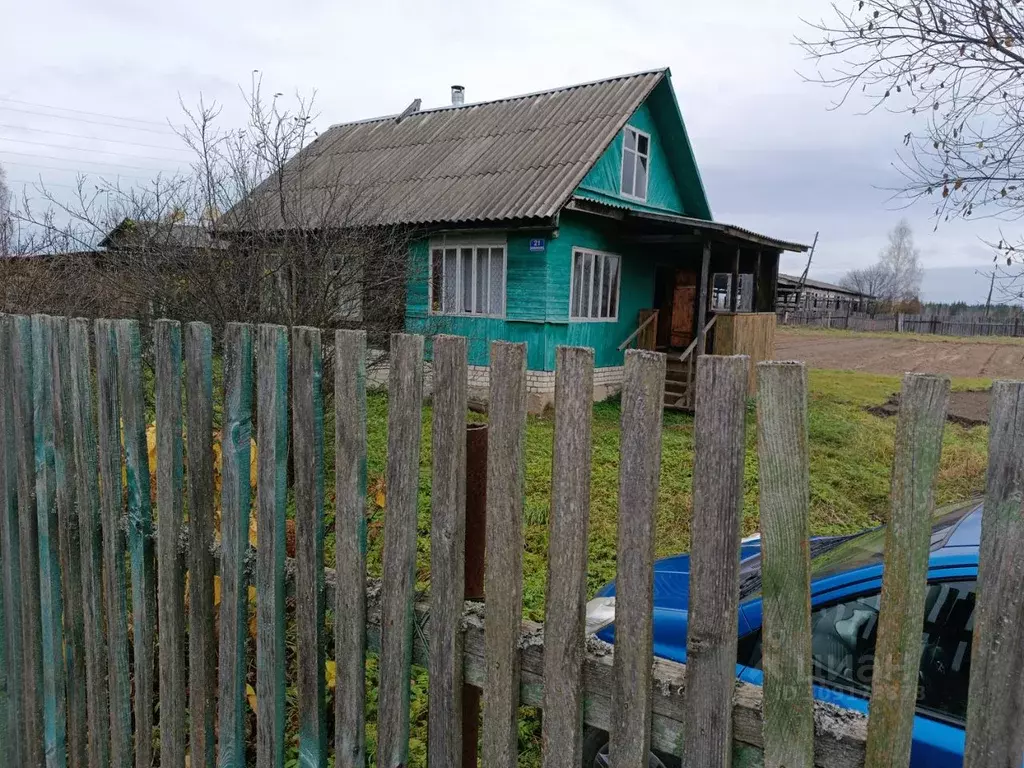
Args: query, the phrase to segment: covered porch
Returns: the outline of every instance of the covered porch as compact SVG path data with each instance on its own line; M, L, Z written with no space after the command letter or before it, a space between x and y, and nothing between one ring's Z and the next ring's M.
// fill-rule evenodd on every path
M653 291L637 314L635 325L619 346L620 352L632 347L656 350L667 353L666 408L693 409L695 358L704 353L750 355L752 363L773 358L776 299L780 255L783 251L806 252L809 246L776 239L727 224L669 214L628 211L576 199L569 207L589 213L610 216L620 219L620 238L654 267ZM755 372L752 364L750 386L753 394Z

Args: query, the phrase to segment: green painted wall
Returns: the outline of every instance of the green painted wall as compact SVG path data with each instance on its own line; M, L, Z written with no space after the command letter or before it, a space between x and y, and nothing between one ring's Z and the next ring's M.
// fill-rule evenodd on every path
M694 155L670 80L666 76L626 123L651 135L651 156L647 199L645 203L620 195L623 134L621 130L574 192L577 196L643 211L668 212L710 220L712 216Z
M577 195L602 202L625 204L635 209L687 214L666 148L666 143L650 107L645 102L633 115L626 124L651 135L648 188L646 203L620 195L622 155L624 130L619 133L576 190Z
M566 344L595 348L595 365L602 367L623 365L623 354L617 348L635 328L639 310L652 306L655 270L654 264L645 254L619 241L616 221L568 211L561 215L557 237L547 239L545 253L530 253L528 234L507 233L508 260L506 292L506 319L429 315L427 301L429 240L425 238L414 243L410 250L410 265L406 324L409 331L427 334L450 333L468 336L470 365L488 365L490 343L495 340L527 342L527 365L530 370L554 370L556 346ZM569 300L572 251L574 245L618 254L622 257L619 314L617 321L578 322L569 320Z

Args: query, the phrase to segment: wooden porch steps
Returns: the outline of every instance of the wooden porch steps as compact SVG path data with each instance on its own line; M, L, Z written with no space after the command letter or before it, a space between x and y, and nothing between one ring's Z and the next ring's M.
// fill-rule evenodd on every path
M679 351L671 350L667 362L664 402L665 409L693 412L692 383L688 379L688 365L679 360Z

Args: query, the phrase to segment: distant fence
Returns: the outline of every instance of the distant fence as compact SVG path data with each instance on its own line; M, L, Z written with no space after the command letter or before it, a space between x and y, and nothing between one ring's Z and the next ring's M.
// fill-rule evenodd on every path
M1024 336L1024 320L1017 319L995 322L973 317L912 315L908 314L883 314L811 312L801 311L783 311L778 313L779 324L863 331L880 331L959 336L996 336L1019 337Z
M577 347L558 349L545 625L522 622L524 477L526 421L526 347L498 342L491 347L485 605L469 611L463 601L466 482L467 340L458 336L434 338L429 604L414 601L424 348L421 336L395 335L389 376L387 482L382 580L366 579L366 457L365 336L352 330L335 333L335 501L325 499L322 333L314 329L230 324L224 339L220 493L215 498L211 333L206 324L158 321L154 327L155 402L147 403L137 322L0 315L0 579L0 752L11 766L195 767L283 766L285 743L297 731L300 766L366 766L366 650L380 654L375 765L396 768L409 761L410 663L429 669L429 762L437 768L462 765L461 683L483 688L482 766L516 767L518 705L543 707L543 766L579 766L584 722L610 732L610 766L645 766L649 747L683 755L686 767L727 765L730 752L744 765L906 766L917 690L931 515L950 382L935 376L907 376L896 431L891 505L870 720L812 700L808 539L809 473L806 370L798 363L759 365L758 443L763 544L764 688L736 683L738 572L746 429L747 357L701 356L697 362L692 555L687 666L652 659L652 587L665 357L645 350L627 353L621 420L616 642L614 650L584 637L594 353ZM1022 725L1015 703L1024 652L1024 601L1019 565L1024 529L1020 508L1024 479L1024 384L994 385L989 479L967 725L967 766L1016 765ZM334 508L336 568L324 568L325 508ZM145 415L155 405L155 507ZM325 681L329 653L336 673L334 717L325 710ZM286 518L292 508L296 524L296 558L285 557ZM297 662L297 693L286 696L286 666ZM257 485L250 484L251 435L256 432ZM250 640L250 584L255 590L255 645ZM250 545L251 514L258 522L255 548Z

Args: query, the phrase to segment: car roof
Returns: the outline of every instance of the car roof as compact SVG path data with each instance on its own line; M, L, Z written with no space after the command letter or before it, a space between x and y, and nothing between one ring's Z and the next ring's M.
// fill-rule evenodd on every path
M976 499L966 503L962 502L937 508L933 516L930 550L930 559L945 555L956 554L963 555L976 554L980 543L981 521L983 506L980 500ZM855 571L868 566L882 563L886 531L885 526L880 526L848 539L815 558L812 563L812 579L816 580L841 573Z

